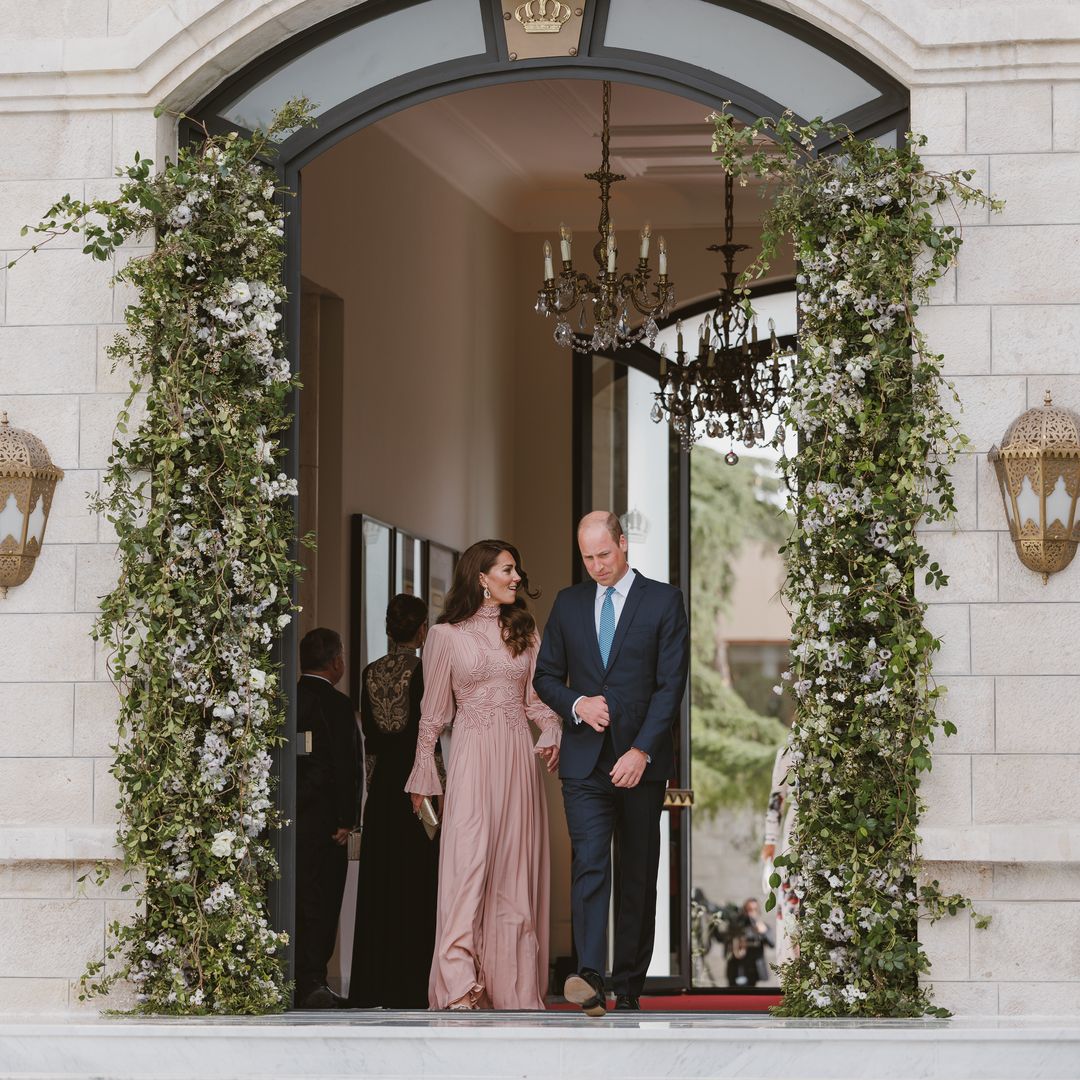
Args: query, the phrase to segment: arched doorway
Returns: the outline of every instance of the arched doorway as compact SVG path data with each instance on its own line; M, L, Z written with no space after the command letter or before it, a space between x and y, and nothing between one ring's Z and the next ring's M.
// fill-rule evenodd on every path
M225 81L190 113L212 130L249 129L266 121L273 109L291 96L304 95L318 102L318 128L301 130L282 140L277 165L284 187L300 192L302 170L344 140L375 123L422 102L488 86L541 79L614 80L664 91L716 108L727 101L735 114L747 120L788 110L801 117L819 116L844 122L863 137L898 141L907 127L906 90L862 56L806 23L751 0L668 0L663 4L632 0L597 0L577 6L557 5L559 29L528 35L529 5L491 0L369 0L283 43ZM289 219L286 233L288 304L285 327L294 369L299 369L304 320L301 251L302 216L298 205ZM283 878L272 903L276 924L287 929L293 925L293 849L288 829L278 846ZM281 767L279 797L285 817L294 818L293 769ZM282 642L286 686L295 684L295 640ZM298 419L291 440L291 472L296 475L300 440ZM291 708L285 734L295 735L295 715Z

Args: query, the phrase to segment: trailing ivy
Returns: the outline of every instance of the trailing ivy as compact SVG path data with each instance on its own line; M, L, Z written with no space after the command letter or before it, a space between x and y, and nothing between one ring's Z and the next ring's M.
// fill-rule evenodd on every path
M890 149L819 122L800 127L788 116L741 127L723 113L715 117L714 152L743 185L752 176L766 179L775 201L766 215L762 254L750 274L763 274L780 244L790 239L798 265L799 349L781 424L799 434L799 449L781 457L780 468L798 504L797 524L783 550L787 563L786 600L793 614L791 686L799 709L790 739L798 820L788 854L778 860L802 904L796 932L798 956L781 969L784 1016L914 1016L936 1011L920 978L930 967L916 934L920 915L936 918L969 906L964 897L939 895L936 882L918 891L920 779L930 767L936 727L932 658L940 643L924 623L926 609L915 582L939 589L948 578L929 558L916 533L918 523L946 520L956 509L949 469L966 440L957 433L949 405L956 395L941 376L942 357L930 352L916 321L918 306L955 261L961 242L958 226L943 219L955 202L997 206L969 184L971 172L939 174L926 169L917 151L926 141L913 135L902 149ZM822 156L815 151L825 134L841 140L837 153Z
M299 569L291 557L295 482L277 467L293 378L280 335L284 211L274 175L263 163L273 150L272 135L306 122L306 102L286 105L268 132L207 138L154 173L150 160L135 158L115 200L86 203L65 196L33 231L47 239L70 231L83 233L87 255L106 261L131 239L157 236L153 253L127 262L114 279L137 292L109 355L132 372L130 395L120 418L102 493L95 505L116 530L118 582L102 604L94 635L110 649L110 671L120 690L119 742L112 771L117 779L124 869L137 872L135 918L112 925L105 963L93 964L83 981L87 994L101 994L122 978L135 984L140 1011L151 1013L261 1013L283 1009L286 992L281 953L286 938L270 928L266 910L268 882L277 874L270 833L281 825L272 793L271 754L282 741L283 699L271 648L291 618L290 583ZM145 401L144 417L134 424L135 404Z

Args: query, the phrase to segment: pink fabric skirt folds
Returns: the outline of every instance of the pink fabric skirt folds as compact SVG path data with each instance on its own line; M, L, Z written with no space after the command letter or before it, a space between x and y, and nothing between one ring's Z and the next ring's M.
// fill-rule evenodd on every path
M549 877L548 828L544 790L528 727L520 723L512 726L496 718L486 729L455 722L449 766L440 856L436 943L429 985L430 1007L440 1010L468 995L478 1005L501 1009L543 1009L548 963Z
M549 854L547 812L541 771L532 740L530 720L542 730L536 748L560 745L562 721L536 697L531 685L538 642L514 657L503 640L497 609L484 608L462 623L433 626L424 650L424 691L416 759L405 790L430 796L442 791L433 756L439 733L453 720L440 846L436 941L429 983L429 1007L441 1010L458 1003L497 1009L543 1009L548 970L549 906Z

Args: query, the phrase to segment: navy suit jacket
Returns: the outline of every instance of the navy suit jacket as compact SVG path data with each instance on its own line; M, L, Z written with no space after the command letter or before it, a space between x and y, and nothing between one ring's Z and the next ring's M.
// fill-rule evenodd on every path
M634 746L651 756L642 779L664 781L674 776L675 762L672 732L686 684L689 660L688 624L680 589L636 574L620 615L606 668L602 662L597 637L595 617L596 583L590 580L560 591L553 605L537 659L534 687L539 697L564 720L559 772L566 779L585 779L595 768L605 737L585 723L574 723L573 704L580 696L603 696L608 703L613 747L618 757Z

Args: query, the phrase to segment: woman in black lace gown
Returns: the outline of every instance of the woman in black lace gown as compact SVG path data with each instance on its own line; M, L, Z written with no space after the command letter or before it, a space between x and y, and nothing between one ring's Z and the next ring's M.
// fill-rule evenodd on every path
M415 757L423 689L422 671L417 654L427 630L427 608L424 600L402 593L391 600L386 614L390 653L369 665L362 674L361 719L369 780L358 872L358 893L349 1000L350 1007L428 1008L428 981L435 936L438 853L438 839L431 840L414 812L404 786Z

